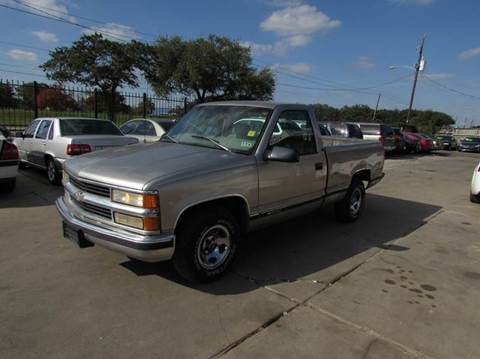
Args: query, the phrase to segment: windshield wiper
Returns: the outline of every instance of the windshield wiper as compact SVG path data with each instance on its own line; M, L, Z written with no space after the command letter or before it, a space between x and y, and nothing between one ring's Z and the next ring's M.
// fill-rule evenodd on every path
M174 143L178 143L178 141L169 135L165 133L165 135L164 133L160 139L161 141L165 139L169 140L169 141Z
M226 151L231 152L232 152L228 147L224 146L221 144L216 140L212 138L206 136L200 135L191 135L192 138L195 138L207 140L211 142L217 146L219 148Z

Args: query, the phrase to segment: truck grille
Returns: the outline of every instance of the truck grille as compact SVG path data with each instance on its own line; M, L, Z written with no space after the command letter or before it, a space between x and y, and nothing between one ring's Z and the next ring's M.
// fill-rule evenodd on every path
M76 187L85 192L86 192L99 195L105 197L110 197L110 188L101 185L93 184L89 182L82 181L78 179L71 177L70 178L70 182Z
M100 206L91 204L86 202L82 202L78 201L72 197L71 198L74 204L81 208L85 211L105 218L112 219L112 214L110 209Z

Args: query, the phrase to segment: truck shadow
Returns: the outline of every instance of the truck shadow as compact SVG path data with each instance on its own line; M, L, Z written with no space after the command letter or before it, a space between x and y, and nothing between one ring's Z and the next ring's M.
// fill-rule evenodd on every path
M359 264L363 260L379 250L406 251L410 249L402 243L397 244L392 242L411 233L423 225L428 217L438 212L442 207L378 195L368 194L364 215L354 224L345 224L335 221L332 208L328 206L311 214L250 234L243 240L236 260L228 274L219 280L209 284L188 284L175 273L170 263L150 264L132 261L120 264L140 276L149 275L157 275L204 292L220 295L241 293L251 291L263 286L300 280L318 280L325 283Z

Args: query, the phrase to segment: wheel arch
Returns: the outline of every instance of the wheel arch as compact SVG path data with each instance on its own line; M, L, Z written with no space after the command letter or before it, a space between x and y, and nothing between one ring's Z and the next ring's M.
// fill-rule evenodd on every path
M227 209L238 220L238 224L240 227L241 233L245 233L248 229L249 215L249 207L247 199L241 195L235 194L206 200L190 204L181 210L176 219L174 225L174 231L176 231L183 221L191 214L196 211L213 206L221 207Z

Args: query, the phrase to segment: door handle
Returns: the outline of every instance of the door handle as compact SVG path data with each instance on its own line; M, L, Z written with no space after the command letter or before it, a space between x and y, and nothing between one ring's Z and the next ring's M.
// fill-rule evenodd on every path
M318 162L320 163L316 163L315 166L315 170L323 170L323 162Z

